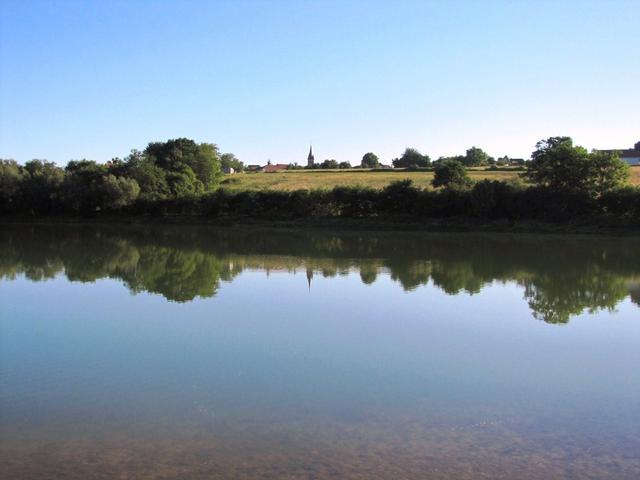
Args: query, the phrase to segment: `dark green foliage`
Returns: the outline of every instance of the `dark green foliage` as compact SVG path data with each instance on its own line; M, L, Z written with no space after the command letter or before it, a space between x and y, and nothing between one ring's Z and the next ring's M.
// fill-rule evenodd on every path
M103 183L102 188L103 192L103 208L109 210L118 210L133 203L139 195L140 191L140 187L134 179L127 177L117 177L111 174L107 174L103 179Z
M588 151L581 147L574 147L571 137L553 137L538 142L525 176L529 181L535 184L548 187L554 190L577 191L585 188L585 183L588 159Z
M470 167L488 165L492 159L489 155L480 148L474 146L467 150L466 154L463 158L463 162L465 166Z
M287 166L287 170L303 170L307 167L300 165L296 162L297 163L289 163Z
M44 160L33 160L25 163L25 171L29 173L24 178L21 187L21 203L18 208L19 211L34 214L48 214L53 213L60 208L60 204L62 193L62 187L65 175L65 171L52 162L48 162Z
M609 152L594 151L589 154L590 159L588 167L589 185L589 191L597 196L602 195L607 192L620 187L626 183L630 175L630 168L628 164L619 158L618 154Z
M362 158L361 165L362 168L378 168L380 164L378 156L371 152L367 152Z
M337 169L339 168L339 164L336 160L332 159L326 159L321 163L314 168L327 169Z
M447 161L456 161L464 165L465 163L465 156L463 155L455 155L457 156L439 157L434 163L433 161L434 167L440 163Z
M472 185L460 160L453 158L440 158L436 163L433 185L447 187L439 190L419 190L408 179L395 182L381 190L359 187L338 187L333 190L234 192L211 188L218 182L220 163L215 145L180 139L150 144L144 152L134 151L123 160L117 158L103 164L88 160L72 161L63 169L50 162L35 159L21 166L12 160L0 160L0 213L39 216L61 214L99 215L103 212L121 212L125 215L171 216L178 215L218 218L292 219L313 218L395 218L417 222L422 220L454 217L514 221L529 220L561 223L571 221L609 222L627 225L640 225L640 191L634 187L621 188L628 175L628 169L615 154L592 152L574 146L569 137L554 137L539 143L526 176L535 185L526 187L502 182L485 180ZM400 162L406 168L422 169L429 158L407 148ZM346 167L349 163L326 160L320 166L327 168ZM227 162L238 161L231 154L224 154ZM483 154L479 149L469 149L477 157ZM376 155L366 154L367 162Z
M106 176L107 170L106 166L97 164L95 161L85 160L69 162L65 169L66 173L63 188L63 201L65 205L73 211L86 213L99 211L104 207L102 187L102 180Z
M163 142L155 142L148 145L144 152L145 160L167 172L167 182L172 195L179 196L211 190L218 182L221 174L220 159L216 145L207 143L198 144L192 140L184 138L180 138ZM143 189L144 194L151 193Z
M613 190L609 190L599 198L599 202L604 212L611 216L632 221L637 221L640 217L640 188L631 186L627 186Z
M244 171L244 166L243 162L236 158L233 153L225 153L220 156L220 162L222 168L233 168L236 172L240 172Z
M139 195L140 188L136 180L126 177L117 177L109 171L109 166L96 163L94 160L70 161L65 170L66 174L62 188L63 205L72 211L88 214L104 210L117 210L131 204Z
M374 189L363 187L343 187L335 187L332 192L333 201L340 216L352 218L366 218L374 216L379 213L377 209L377 202L378 192Z
M190 167L186 167L179 171L171 171L166 174L166 181L172 196L176 198L202 194L205 190L205 186L197 177L194 171Z
M16 162L10 159L6 160L0 159L0 212L10 212L16 209L20 200L19 196L22 183L28 175L25 169Z
M168 198L171 194L171 190L167 181L167 172L153 163L153 162L146 158L142 157L131 160L128 164L128 174L139 184L141 191L141 198L152 200L158 200Z
M547 187L555 191L576 192L586 193L593 196L599 196L612 189L622 186L629 177L629 166L615 154L595 151L590 153L582 147L573 145L571 137L552 137L536 143L536 150L532 155L532 159L524 175L526 179L535 184Z
M275 220L314 218L388 218L395 217L412 221L453 217L516 221L527 220L564 223L577 220L622 222L626 225L640 225L640 189L631 187L609 191L597 198L585 192L558 191L545 187L520 187L503 182L486 180L477 183L471 188L447 188L440 190L424 190L415 188L409 180L394 182L382 190L359 187L337 187L332 190L268 191L250 191L232 192L222 189L203 194L191 194L185 192L174 198L152 199L142 196L136 199L139 190L135 180L110 174L98 175L101 166L85 161L75 164L60 187L51 191L48 197L26 197L20 188L17 195L21 200L17 209L15 203L3 203L4 213L49 214L69 212L95 215L103 211L122 211L129 215L173 216L181 215L211 218L249 218Z
M392 161L394 167L398 168L421 167L429 167L431 163L430 156L421 154L417 149L411 148L407 148L404 152L400 158L397 158Z
M411 179L405 179L393 182L383 189L380 194L381 205L378 207L384 212L389 212L403 214L409 214L414 211L419 196L421 192L413 186Z
M462 163L456 160L445 160L437 162L434 172L434 178L432 182L433 187L459 188L463 188L469 185L471 182L467 174L466 169Z

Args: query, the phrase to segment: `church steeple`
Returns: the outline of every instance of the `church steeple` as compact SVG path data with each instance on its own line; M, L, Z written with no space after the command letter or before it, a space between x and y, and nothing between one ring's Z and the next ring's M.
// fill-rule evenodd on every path
M312 150L312 145L310 145L310 148L307 160L307 165L309 168L313 168L314 166L314 156Z
M306 274L308 282L309 292L310 290L313 277L313 271L311 268L307 267L306 272Z

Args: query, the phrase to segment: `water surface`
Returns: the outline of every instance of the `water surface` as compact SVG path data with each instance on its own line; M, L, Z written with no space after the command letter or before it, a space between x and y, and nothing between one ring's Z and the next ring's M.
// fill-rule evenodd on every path
M640 268L637 238L526 236L505 235L234 230L197 227L53 227L3 226L0 232L0 478L296 478L473 479L480 478L559 479L635 479L640 477Z

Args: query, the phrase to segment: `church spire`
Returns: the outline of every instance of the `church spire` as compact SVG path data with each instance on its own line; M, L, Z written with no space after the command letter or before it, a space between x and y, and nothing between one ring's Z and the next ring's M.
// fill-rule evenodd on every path
M312 150L312 145L310 145L310 148L307 160L307 165L309 168L313 168L314 166L314 156Z
M308 279L308 284L309 292L311 288L311 284L313 277L313 271L311 268L307 267L306 271L307 281Z

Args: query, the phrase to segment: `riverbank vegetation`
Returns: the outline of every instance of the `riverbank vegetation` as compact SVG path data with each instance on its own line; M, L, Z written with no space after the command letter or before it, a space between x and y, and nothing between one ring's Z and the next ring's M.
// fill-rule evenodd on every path
M103 214L129 216L194 216L215 219L239 219L284 220L314 218L348 218L411 221L456 217L489 220L561 222L583 219L598 223L603 221L626 225L640 225L640 189L629 184L630 168L613 153L586 150L576 145L567 137L553 137L538 143L530 161L520 171L502 170L495 166L487 170L469 170L468 165L482 165L488 162L486 153L474 146L465 156L441 158L434 162L416 150L408 148L396 162L407 167L401 171L359 171L357 175L375 178L383 175L396 180L377 188L363 181L345 185L336 184L330 189L258 190L238 188L236 179L243 176L270 178L274 175L302 175L321 178L326 175L347 175L352 172L302 172L247 174L223 178L220 167L241 164L232 154L221 154L215 145L180 139L151 143L142 152L134 151L124 159L114 159L104 165L90 160L70 161L64 169L48 161L33 160L22 166L11 160L0 160L0 214L39 217L62 215L98 216ZM373 166L378 158L368 152L362 162Z

